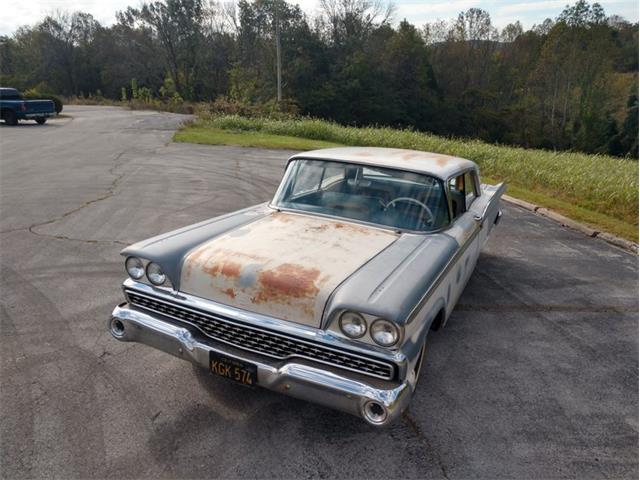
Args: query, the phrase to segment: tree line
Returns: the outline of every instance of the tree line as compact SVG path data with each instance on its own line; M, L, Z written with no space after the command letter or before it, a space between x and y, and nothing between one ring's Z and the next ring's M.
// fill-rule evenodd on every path
M607 16L600 4L579 0L556 17L525 31L519 21L500 29L495 27L488 12L473 7L451 21L434 21L418 27L404 20L393 23L393 6L378 0L320 0L320 13L310 18L299 6L284 0L241 0L234 4L200 0L158 0L118 12L113 26L103 26L87 13L57 13L32 26L20 27L13 35L0 37L0 85L70 96L101 96L112 99L155 98L176 102L207 102L215 100L239 104L263 105L352 125L386 125L528 147L579 151L638 157L638 27L617 16ZM278 56L280 60L282 100L277 102Z

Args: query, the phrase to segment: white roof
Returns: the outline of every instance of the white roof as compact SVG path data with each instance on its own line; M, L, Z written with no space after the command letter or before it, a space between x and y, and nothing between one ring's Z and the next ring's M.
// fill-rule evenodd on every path
M474 162L457 157L434 153L404 149L383 148L375 147L340 147L315 150L294 155L289 159L312 159L338 161L399 169L428 174L445 179L461 171L471 168L478 168Z

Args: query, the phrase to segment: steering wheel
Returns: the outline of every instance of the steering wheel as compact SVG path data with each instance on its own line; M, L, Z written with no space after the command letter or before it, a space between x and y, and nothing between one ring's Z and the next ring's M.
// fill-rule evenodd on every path
M427 217L423 222L433 224L435 218L432 212L428 206L422 202L416 199L409 197L397 197L386 204L384 208L387 209L391 206L394 206L396 202L407 202L415 204L421 207L426 213Z

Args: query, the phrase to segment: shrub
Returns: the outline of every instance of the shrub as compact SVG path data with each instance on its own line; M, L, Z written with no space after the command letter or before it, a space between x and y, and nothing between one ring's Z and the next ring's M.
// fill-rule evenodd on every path
M52 94L41 93L34 89L30 89L23 93L24 98L27 100L50 100L54 102L55 110L58 115L63 109L63 103L60 97Z
M298 108L294 101L284 99L279 105L276 101L272 101L261 103L252 103L223 96L220 96L210 103L202 104L198 111L199 115L204 118L210 118L217 117L221 115L239 115L243 117L256 118L267 117L273 119L281 119L283 120L297 118L298 114Z

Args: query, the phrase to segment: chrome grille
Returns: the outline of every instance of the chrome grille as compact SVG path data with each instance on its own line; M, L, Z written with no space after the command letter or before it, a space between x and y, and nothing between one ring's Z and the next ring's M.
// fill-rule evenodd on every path
M394 374L394 368L393 364L342 350L326 347L318 343L301 340L295 337L252 327L239 323L195 309L190 308L168 301L158 299L130 290L125 291L131 304L137 307L164 315L195 326L206 335L216 340L221 341L239 348L282 360L294 357L303 358L340 368L387 380L392 379Z

